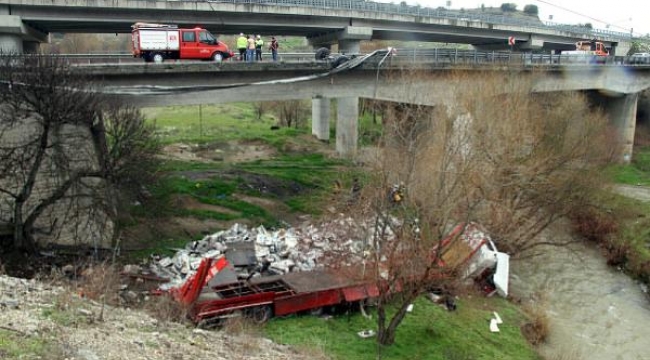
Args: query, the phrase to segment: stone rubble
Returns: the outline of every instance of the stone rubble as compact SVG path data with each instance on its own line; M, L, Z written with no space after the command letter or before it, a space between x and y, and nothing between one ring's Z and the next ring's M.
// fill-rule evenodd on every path
M340 252L347 254L361 254L364 249L364 239L368 239L365 224L355 224L351 218L341 218L318 226L311 224L298 228L290 228L271 231L262 226L251 228L241 224L235 224L229 229L220 231L206 236L200 240L188 243L184 249L179 249L174 256L160 258L150 264L150 271L157 276L171 280L160 287L163 290L179 286L194 273L203 258L214 258L225 255L240 280L254 277L285 274L290 272L319 270L325 267L325 257L329 254Z

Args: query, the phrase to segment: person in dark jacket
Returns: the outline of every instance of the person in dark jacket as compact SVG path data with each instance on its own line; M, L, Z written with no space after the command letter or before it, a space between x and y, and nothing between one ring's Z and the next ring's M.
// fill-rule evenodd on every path
M264 43L260 35L257 35L257 38L255 43L256 53L256 61L262 61L262 47Z
M271 51L273 61L276 62L277 60L278 49L279 45L275 37L271 37L271 42L269 46L269 50Z

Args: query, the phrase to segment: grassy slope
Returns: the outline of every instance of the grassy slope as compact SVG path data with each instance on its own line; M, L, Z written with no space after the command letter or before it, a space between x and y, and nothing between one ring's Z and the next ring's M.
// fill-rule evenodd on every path
M618 224L618 232L602 241L601 245L608 251L608 262L619 267L646 284L650 286L650 204L640 201L621 196L611 196L602 201L606 211L613 216ZM610 170L612 180L616 183L630 185L650 186L650 147L636 148L633 160L630 164L621 164L613 166Z
M269 132L268 128L274 122L269 116L260 121L253 120L253 107L249 104L231 104L222 106L203 106L200 127L198 119L198 107L180 107L147 109L146 114L161 127L164 142L216 142L238 139L258 139L270 144L279 150L280 155L274 159L236 164L208 164L174 161L165 163L162 169L170 175L162 188L156 189L156 197L163 198L178 194L188 195L203 203L219 205L239 212L241 218L253 218L259 221L275 222L274 214L262 213L253 205L229 200L229 195L237 190L238 180L217 177L206 180L194 181L178 176L179 171L196 170L235 170L247 173L267 175L278 180L298 183L314 190L306 194L282 199L292 210L312 213L323 208L331 191L330 186L336 178L346 183L354 172L353 164L311 153L287 154L282 152L288 142L295 141L298 135L308 133L308 129ZM525 316L513 305L500 298L481 298L462 298L457 312L448 312L424 299L417 300L415 309L398 331L397 344L384 350L387 359L538 359L519 331L519 327L525 320ZM264 328L267 335L277 341L307 347L315 346L339 359L375 359L375 344L372 339L364 340L357 337L356 332L365 329L374 328L374 322L355 314L350 317L342 315L328 321L313 317L290 317L274 320ZM370 116L364 116L360 126L360 144L366 144L377 138L381 125L373 124ZM505 321L499 334L492 334L487 330L492 309L498 311ZM172 209L173 215L220 218L233 216L204 210L200 212L184 213ZM173 244L181 244L177 238Z
M199 113L199 106L153 108L145 109L144 113L148 120L156 125L163 144L183 143L208 145L213 144L223 144L230 141L253 141L265 144L276 150L279 155L275 158L234 164L215 162L209 163L194 161L166 160L159 170L165 175L160 183L150 188L153 198L147 205L134 207L134 212L141 220L148 219L154 223L170 217L190 217L198 220L237 221L246 221L251 224L271 227L278 226L283 220L279 214L268 210L259 205L241 200L238 195L245 195L269 199L283 203L292 212L318 214L324 207L322 201L327 201L333 182L338 179L347 184L352 169L347 161L328 157L321 154L292 150L309 132L309 128L269 130L276 120L269 114L257 121L253 105L249 103L238 103L218 106L202 106ZM145 257L151 253L170 253L170 248L176 248L203 236L198 232L165 233L163 229L156 228L151 240L147 242L147 250L133 252L130 258ZM268 179L282 192L286 193L282 197L247 186L247 178L259 176ZM215 205L226 210L212 209L191 209L175 206L173 200L181 195L207 205ZM191 173L213 173L194 180ZM136 225L141 222L136 217L129 225ZM313 139L315 146L324 146ZM292 193L293 188L300 189Z
M451 312L423 298L418 299L415 303L413 312L409 314L398 330L395 344L382 350L382 359L490 359L511 360L539 359L532 348L521 335L520 326L525 321L525 317L515 306L500 298L466 297L458 302L458 310ZM327 320L311 316L295 316L273 320L265 327L265 333L276 342L321 349L336 359L349 360L375 359L378 349L374 338L361 339L356 332L369 329L376 329L376 318L368 319L356 312L350 316L342 315ZM505 322L499 326L500 333L490 333L489 326L492 311L496 311Z

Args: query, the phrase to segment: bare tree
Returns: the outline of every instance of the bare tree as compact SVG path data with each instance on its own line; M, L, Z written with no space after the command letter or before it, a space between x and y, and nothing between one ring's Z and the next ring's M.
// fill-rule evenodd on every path
M293 127L297 128L301 126L303 121L307 116L308 109L305 101L301 100L290 100L286 101L276 102L273 107L274 112L279 119L281 125L287 127Z
M256 119L260 122L265 113L267 113L273 106L273 104L269 102L254 102L253 105L255 111Z
M604 140L609 134L603 116L589 109L584 98L578 94L531 94L531 83L514 76L504 79L488 73L472 73L470 82L462 72L450 75L452 101L435 107L397 104L386 108L383 115L384 136L372 168L355 206L349 213L354 219L355 235L362 227L365 244L360 250L340 252L339 265L361 280L374 282L378 291L377 308L378 349L394 342L397 329L405 317L409 304L428 289L456 281L464 267L462 245L454 246L464 234L467 224L478 223L498 239L498 245L507 249L514 255L540 244L538 233L575 207L588 203L590 191L601 185L595 175L611 158L608 143ZM427 74L418 74L417 79L425 78ZM388 304L395 309L389 313Z
M531 253L541 244L538 235L551 224L565 217L577 209L593 205L593 196L604 184L603 169L615 159L620 148L617 143L618 137L608 123L605 115L595 109L591 109L584 95L578 92L531 94L531 83L510 78L503 82L489 76L479 76L480 86L464 90L458 97L458 109L462 109L471 117L472 145L481 156L473 185L482 201L476 216L500 242L502 248L513 254Z
M114 187L125 184L137 167L135 158L148 152L146 143L147 131L137 131L137 122L127 123L135 118L135 111L116 106L103 107L100 96L90 91L88 82L73 73L58 60L47 56L5 56L0 61L0 78L2 89L0 93L0 140L0 221L8 222L13 228L13 246L17 248L32 248L36 246L38 235L46 235L50 239L60 237L64 228L70 229L67 235L77 240L93 238L94 244L113 229L109 216L117 213L106 209L115 209L117 199L112 192Z

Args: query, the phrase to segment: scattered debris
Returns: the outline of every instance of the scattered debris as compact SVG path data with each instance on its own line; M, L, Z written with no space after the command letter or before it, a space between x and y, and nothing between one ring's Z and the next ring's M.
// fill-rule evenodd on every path
M496 323L498 324L502 324L503 322L499 315L495 310L493 313L495 317Z
M500 331L497 324L497 320L493 318L493 319L490 320L490 323L489 328L491 332L498 332Z
M502 320L496 311L493 311L494 318L491 318L489 328L491 332L498 332L500 331L498 327L498 325L502 324L503 322Z
M364 338L369 338L375 336L375 331L370 329L371 330L363 330L357 333L359 337Z

